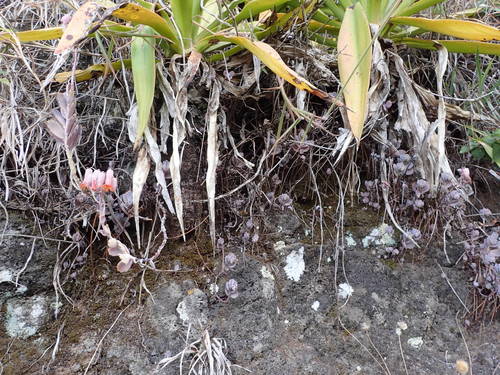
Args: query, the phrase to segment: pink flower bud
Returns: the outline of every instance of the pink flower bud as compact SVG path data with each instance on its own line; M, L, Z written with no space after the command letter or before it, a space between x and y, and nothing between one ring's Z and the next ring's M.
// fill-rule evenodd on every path
M80 184L80 188L83 190L89 190L91 189L93 173L92 169L88 168L87 168L85 172L84 178L82 182Z
M114 175L112 168L108 169L105 175L105 180L104 184L102 188L104 192L115 192L117 188L117 180L114 176Z
M98 191L102 191L103 186L105 182L106 177L106 173L102 171L98 170L97 169L94 173L95 189L93 190Z

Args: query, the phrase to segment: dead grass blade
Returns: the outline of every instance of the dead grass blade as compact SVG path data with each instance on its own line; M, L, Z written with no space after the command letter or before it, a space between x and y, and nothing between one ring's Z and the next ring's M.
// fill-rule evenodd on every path
M397 92L399 109L399 117L394 127L397 130L404 130L411 138L413 142L413 146L418 156L416 166L422 178L428 181L432 186L436 187L438 183L438 178L441 171L451 173L447 159L439 153L444 153L444 145L440 149L438 135L435 131L440 125L443 128L446 114L443 101L438 118L434 124L431 124L427 118L421 102L413 86L414 84L404 67L403 60L397 55L391 53L398 74L400 79L400 85ZM446 64L443 55L440 55L441 61L437 69L443 69L442 64ZM438 87L440 84L442 89L442 77L438 79Z
M142 147L138 153L137 160L133 175L133 203L134 215L136 230L138 248L140 248L141 239L140 239L139 216L139 203L143 188L148 176L150 167L150 162L148 157L146 148Z
M172 201L168 192L167 185L162 163L160 149L155 138L151 133L148 127L145 131L145 136L148 147L149 153L151 157L155 164L155 176L157 181L161 188L161 193L164 200L170 212L173 213L175 212Z
M206 121L208 126L207 137L207 163L206 186L209 210L210 234L213 248L215 249L215 241L216 237L215 230L215 203L216 181L216 170L218 162L218 135L217 114L219 107L221 86L218 80L214 79L212 86L211 94L209 99L206 117Z
M437 137L431 138L437 143L431 146L436 148L438 164L434 172L433 186L435 190L438 188L440 173L443 172L453 176L446 153L445 145L446 135L446 108L443 96L443 79L448 63L448 52L445 47L439 45L438 52L438 62L436 67L437 85L437 91L439 96L438 111L438 116L434 123L432 128L427 136L433 137L432 136L436 128L437 130Z
M202 55L194 51L189 56L185 69L181 72L178 65L177 59L172 59L172 69L174 74L173 78L176 83L175 102L175 107L172 135L172 156L169 164L173 185L175 210L183 237L185 240L185 234L183 216L183 208L181 184L181 156L180 149L187 134L191 132L190 126L186 118L188 106L187 88L198 70Z

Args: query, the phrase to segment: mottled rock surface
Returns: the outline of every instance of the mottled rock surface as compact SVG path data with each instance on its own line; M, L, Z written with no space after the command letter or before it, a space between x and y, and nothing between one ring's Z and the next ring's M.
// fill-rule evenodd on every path
M178 273L145 274L144 283L151 293L141 289L141 304L137 303L140 289L129 285L139 285L141 273L116 274L113 265L100 258L95 267L95 279L89 273L87 282L81 275L75 282L81 286L72 306L68 302L56 321L49 311L35 333L25 338L8 339L8 317L14 306L28 306L52 291L50 283L34 288L32 295L18 295L9 290L3 289L1 341L5 355L1 361L5 374L168 374L178 374L181 361L186 375L195 352L207 361L206 343L211 342L215 364L232 363L232 374L247 374L246 368L254 374L286 375L297 374L405 374L405 367L409 374L455 374L454 366L457 359L469 360L464 339L470 352L474 374L492 374L499 362L498 323L483 327L482 331L464 329L461 318L464 308L460 300L466 301L468 293L465 273L459 266L439 268L442 249L428 249L425 257L407 256L403 264L379 259L377 245L363 247L362 240L378 223L363 230L355 227L337 261L334 245L323 245L320 265L320 246L298 234L305 232L294 223L282 222L286 237L277 232L261 236L259 252L225 247L237 255L238 261L232 271L220 272L220 264L206 264L213 256L188 243L165 253L166 263L181 265ZM238 297L234 299L225 296L225 284L230 278L238 282ZM173 361L164 368L160 368L168 357ZM39 268L42 280L47 270ZM225 355L214 354L219 347ZM199 266L192 259L201 258ZM59 333L59 344L53 351ZM50 311L47 298L44 305ZM0 255L5 256L5 246Z

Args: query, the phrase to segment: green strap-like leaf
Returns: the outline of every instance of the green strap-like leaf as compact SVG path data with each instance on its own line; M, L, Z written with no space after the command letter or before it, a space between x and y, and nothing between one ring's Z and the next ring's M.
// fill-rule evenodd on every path
M402 38L393 40L397 44L404 44L414 48L417 48L433 50L437 50L437 45L440 44L447 48L448 52L459 53L481 54L500 55L500 44L474 41L452 40L426 40L415 38Z
M486 41L500 40L500 29L477 22L465 20L447 19L432 19L413 17L393 17L389 21L394 24L408 25L431 31L467 40Z
M155 38L151 37L141 37L137 36L132 38L131 53L132 67L134 90L138 107L138 121L137 130L134 148L137 148L140 144L145 130L149 122L155 89ZM140 32L144 35L154 35L154 30L148 26L142 26Z
M445 1L447 0L421 0L414 2L414 0L403 0L401 5L398 8L396 15L401 16L410 16L418 13L433 6Z
M289 0L252 0L247 2L239 14L236 15L234 22L237 24L243 20L253 17L257 16L262 12L271 9L276 9L280 6L287 2Z
M180 52L180 48L178 43L178 39L175 32L172 29L170 24L162 17L153 11L132 3L124 3L111 13L112 15L123 20L132 22L136 24L140 24L149 26L159 34L169 39L172 43L172 47L178 52Z
M63 34L63 28L60 27L50 28L45 29L33 30L12 33L16 35L20 42L24 42L41 41L59 39ZM0 32L0 42L5 41L14 41L14 37L8 32Z
M342 90L347 111L348 124L355 138L359 141L361 137L368 110L368 93L370 82L370 74L372 57L371 46L372 39L368 20L360 3L347 9L342 24L338 37L337 44L339 73L343 91Z
M197 32L198 26L193 21L200 23L199 17L201 13L200 0L171 0L171 7L174 21L182 37L183 41L184 50L190 50Z

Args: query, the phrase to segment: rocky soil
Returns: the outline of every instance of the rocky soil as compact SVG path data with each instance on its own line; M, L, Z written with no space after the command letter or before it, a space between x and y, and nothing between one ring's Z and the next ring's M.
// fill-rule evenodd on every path
M456 374L455 363L459 358L470 363L470 374L493 374L499 370L498 321L467 329L463 325L464 305L468 297L466 274L459 265L445 264L442 248L432 247L407 255L404 262L379 259L377 244L362 240L379 224L346 227L345 249L337 254L332 244L319 245L309 238L298 220L287 212L266 218L260 240L254 250L226 244L225 252L234 252L239 260L233 270L221 271L221 256L214 258L211 251L192 240L164 251L162 268L172 272L132 271L120 275L98 245L88 257L62 257L61 250L68 244L52 239L37 237L37 230L29 219L11 211L0 245L0 374L134 374L187 374L192 366L219 369L218 373L283 375L304 374ZM224 284L230 279L237 280L237 298L227 298ZM461 247L450 245L447 250L450 260L459 259ZM65 274L69 277L64 286L65 297L57 286L65 281ZM63 271L59 275L53 271L56 263Z

